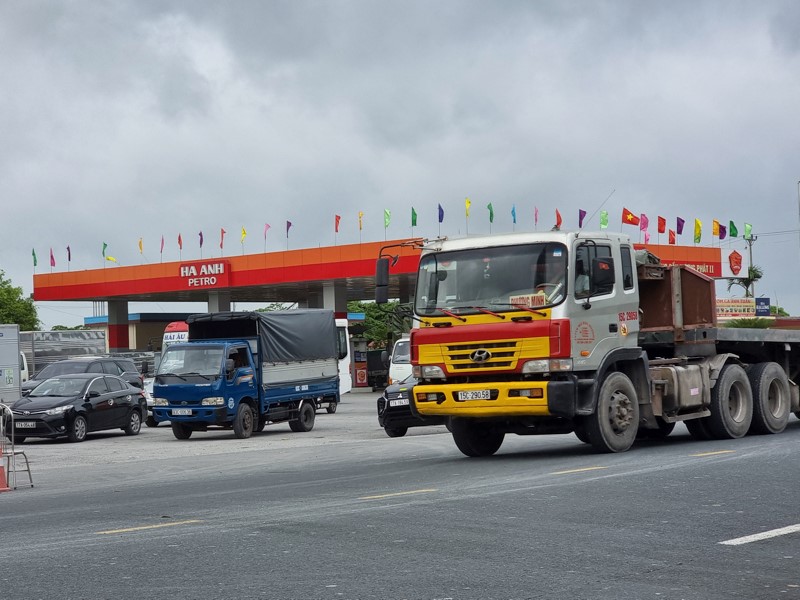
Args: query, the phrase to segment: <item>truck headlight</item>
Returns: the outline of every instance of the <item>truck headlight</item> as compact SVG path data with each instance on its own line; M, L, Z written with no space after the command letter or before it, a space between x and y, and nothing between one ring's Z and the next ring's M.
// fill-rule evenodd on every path
M156 406L168 406L169 404L168 400L163 398L159 398L158 397L154 398L153 403Z
M47 415L56 415L61 414L71 409L72 407L70 404L65 406L61 406L52 408L45 411Z
M201 405L206 406L219 406L225 404L225 399L222 397L208 397L201 400Z
M572 359L540 359L538 360L532 360L525 362L522 368L522 373L543 373L554 372L571 371L573 368L573 364Z
M439 366L429 365L423 365L419 366L414 366L412 370L414 376L418 379L445 379L445 375L443 371Z

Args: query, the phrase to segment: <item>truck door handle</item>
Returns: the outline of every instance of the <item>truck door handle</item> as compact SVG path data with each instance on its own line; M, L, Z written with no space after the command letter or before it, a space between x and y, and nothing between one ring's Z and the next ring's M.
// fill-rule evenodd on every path
M614 323L610 324L609 325L609 332L614 333L616 333L618 330L618 324Z

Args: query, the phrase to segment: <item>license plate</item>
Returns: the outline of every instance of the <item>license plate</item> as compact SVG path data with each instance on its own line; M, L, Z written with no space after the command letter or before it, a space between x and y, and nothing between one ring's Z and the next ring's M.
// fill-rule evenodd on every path
M188 416L192 415L192 409L186 408L177 408L172 410L171 412L173 416Z
M21 428L19 429L28 428L35 428L36 426L36 422L24 421L17 421L19 422L15 422L15 428Z
M491 399L491 395L489 390L475 390L471 391L462 391L458 392L458 399L462 401L475 400L487 400Z
M409 399L405 398L399 398L401 399L397 399L391 400L389 402L389 406L393 407L396 406L405 406L409 405Z

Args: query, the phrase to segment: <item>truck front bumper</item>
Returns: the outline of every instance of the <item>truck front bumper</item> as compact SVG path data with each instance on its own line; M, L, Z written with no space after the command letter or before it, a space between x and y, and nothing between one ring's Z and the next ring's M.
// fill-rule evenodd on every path
M549 381L511 381L464 384L418 385L413 389L415 411L421 416L481 417L550 416L571 418L576 415L576 394L577 388L576 377L567 380ZM487 395L490 399L480 398Z
M233 420L228 415L228 410L226 406L211 407L203 406L194 406L190 408L183 406L152 406L152 412L154 417L157 422L169 421L175 423L203 423L209 425L223 425ZM191 414L177 414L177 411L186 411L189 410Z

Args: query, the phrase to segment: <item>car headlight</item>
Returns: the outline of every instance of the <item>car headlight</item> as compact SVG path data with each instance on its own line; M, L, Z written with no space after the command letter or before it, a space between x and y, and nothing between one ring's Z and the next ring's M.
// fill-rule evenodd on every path
M573 368L573 364L572 359L541 359L539 360L530 360L525 363L522 368L522 373L545 373L552 372L571 371Z
M45 411L47 415L57 415L62 414L72 408L71 404L65 406L61 406L52 408Z
M418 379L445 379L445 375L443 371L439 366L431 365L421 365L415 366L412 368L414 376Z
M206 406L219 406L225 404L225 399L222 397L208 397L201 400L201 405Z
M168 406L169 404L168 400L164 398L154 398L153 403L156 406Z

